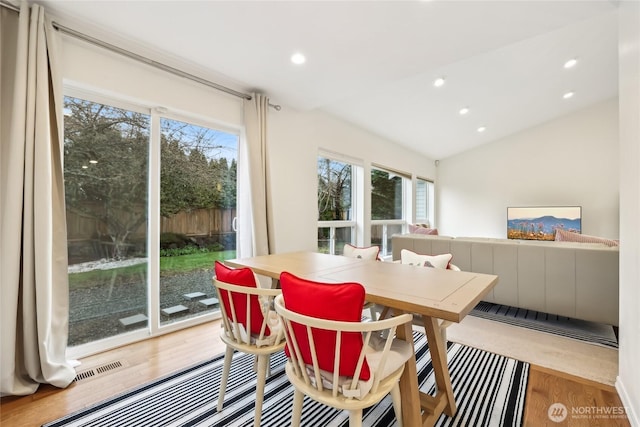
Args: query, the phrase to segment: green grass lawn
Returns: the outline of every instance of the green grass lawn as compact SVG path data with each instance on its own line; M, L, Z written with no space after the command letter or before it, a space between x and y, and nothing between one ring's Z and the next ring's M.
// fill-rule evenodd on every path
M196 270L207 269L213 270L214 261L221 261L227 259L235 258L236 253L233 249L228 251L224 251L197 253L193 254L160 258L160 276L166 276L183 273ZM129 276L133 280L139 280L141 272L146 275L147 266L146 262L136 265L105 270L94 270L86 272L73 273L69 274L69 288L76 288L87 287L97 284L111 281L115 273L121 280L128 280Z
M201 269L213 269L214 263L216 260L221 261L227 259L235 258L236 251L219 251L217 252L210 252L160 258L160 272L161 276L167 274L172 274Z

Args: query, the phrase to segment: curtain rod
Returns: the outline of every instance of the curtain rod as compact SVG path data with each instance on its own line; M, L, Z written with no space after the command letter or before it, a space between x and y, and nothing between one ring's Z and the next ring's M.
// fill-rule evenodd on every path
M145 57L87 35L64 26L54 21L52 25L55 29L64 33L106 49L110 50L135 60L145 63L170 73L199 83L215 89L247 100L251 100L252 96L248 94L240 92L224 86L199 77L175 68L150 59ZM18 12L21 8L5 0L0 0L0 6ZM277 111L281 111L281 106L276 104L269 103L269 106L273 108Z
M252 96L226 87L172 67L137 54L106 42L97 39L62 25L54 21L51 23L55 29L63 33L117 53L130 58L147 64L171 73L197 82L202 84L244 99L251 100Z
M57 30L63 33L106 49L120 54L127 57L147 64L175 75L185 78L226 93L248 100L252 99L251 95L237 91L222 85L210 81L167 65L148 58L95 38L62 25L53 20L52 26ZM272 107L277 111L281 111L281 105L268 103Z
M0 1L0 6L4 7L13 11L18 12L20 11L20 7L8 2L4 1Z

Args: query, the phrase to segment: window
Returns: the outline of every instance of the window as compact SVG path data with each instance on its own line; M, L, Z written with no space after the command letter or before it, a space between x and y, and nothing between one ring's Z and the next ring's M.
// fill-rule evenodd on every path
M236 257L236 235L234 227L236 213L238 133L220 130L206 124L160 116L147 109L83 94L82 98L65 96L64 166L67 215L69 270L69 344L74 355L81 355L158 333L161 328L179 328L200 322L217 314L219 307L211 281L213 261Z
M434 227L434 182L420 178L417 178L416 185L415 200L416 210L415 223L427 224L431 227Z
M358 166L342 161L320 155L317 164L318 188L317 198L318 202L318 251L322 253L341 254L345 243L354 244L356 236L355 203L355 170Z
M401 173L391 171L376 167L372 167L371 172L371 244L380 246L381 250L381 256L386 256L391 255L391 238L393 234L398 234L403 232L406 222L405 217L406 205L406 200L405 196L410 181L406 175Z

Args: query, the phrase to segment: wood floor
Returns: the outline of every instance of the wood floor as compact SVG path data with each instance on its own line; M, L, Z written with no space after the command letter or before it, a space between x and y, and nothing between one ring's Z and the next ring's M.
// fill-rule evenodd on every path
M189 366L223 352L224 346L219 338L220 322L216 321L126 346L82 359L82 365L76 369L80 372L120 361L121 366L98 375L77 381L65 389L58 389L47 385L41 386L37 393L23 397L7 397L2 399L0 409L0 426L5 427L18 427L37 426L152 380ZM531 366L525 406L525 426L629 426L627 419L590 415L585 412L606 411L623 406L614 388L543 368ZM555 403L562 403L568 410L567 419L561 423L552 422L548 415L548 408Z

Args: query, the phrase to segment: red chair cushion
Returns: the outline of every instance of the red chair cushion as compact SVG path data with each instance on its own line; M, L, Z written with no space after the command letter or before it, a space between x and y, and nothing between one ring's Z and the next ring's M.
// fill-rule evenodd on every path
M286 307L291 311L308 316L323 319L341 321L360 322L365 298L365 289L360 283L321 283L303 279L284 271L279 278ZM345 332L342 336L339 375L353 377L363 344L362 334L358 332ZM336 333L332 331L313 329L313 335L320 368L329 372L333 372ZM305 363L311 365L312 360L305 326L293 323L293 327L302 356ZM369 367L365 358L359 378L366 381L371 377ZM290 356L289 349L285 348L286 355Z
M223 264L215 260L215 274L217 279L223 282L235 285L256 288L257 285L253 271L249 268L232 269ZM251 324L250 333L259 335L263 321L263 315L257 295L250 295ZM246 295L235 292L230 292L232 297L236 315L236 319L248 330L246 323ZM229 299L229 292L221 289L219 296L223 303L226 312L230 320L233 321L231 314L231 307ZM265 337L271 334L268 325L265 330Z

